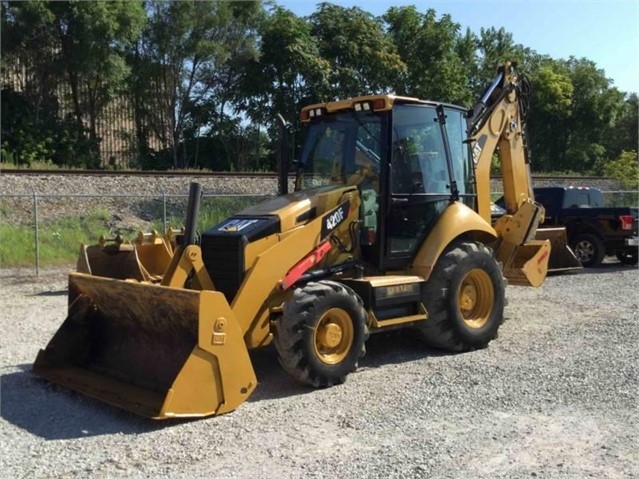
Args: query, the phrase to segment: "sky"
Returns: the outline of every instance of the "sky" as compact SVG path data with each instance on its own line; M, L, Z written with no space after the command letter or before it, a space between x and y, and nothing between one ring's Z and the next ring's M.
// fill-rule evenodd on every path
M331 3L346 7L356 6L376 16L381 15L393 6L415 5L421 13L430 8L435 10L439 19L444 14L450 14L453 21L460 24L464 33L467 27L477 34L483 28L502 28L512 34L514 42L556 59L566 59L571 56L589 59L605 72L605 76L613 81L613 85L623 92L639 92L639 0L500 0L432 0L428 1L378 0L355 1L351 0L328 0ZM274 0L278 4L290 10L299 16L307 16L314 12L320 1L306 0Z

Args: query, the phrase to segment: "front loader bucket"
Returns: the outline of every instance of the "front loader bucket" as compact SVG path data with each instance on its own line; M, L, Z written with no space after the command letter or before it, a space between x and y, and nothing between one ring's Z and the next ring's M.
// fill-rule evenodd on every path
M549 240L551 243L551 254L550 256L548 270L554 272L584 269L581 263L567 244L566 228L560 227L556 228L541 228L537 230L535 239L540 240Z
M34 372L54 382L138 414L157 419L176 417L196 417L214 415L232 411L245 401L256 386L256 379L241 330L223 294L215 291L196 291L73 273L69 277L69 315L45 349L39 352L34 365Z

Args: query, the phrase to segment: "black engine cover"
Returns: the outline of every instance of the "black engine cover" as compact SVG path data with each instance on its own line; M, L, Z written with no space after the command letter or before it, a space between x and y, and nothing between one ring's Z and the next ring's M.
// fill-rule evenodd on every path
M247 217L235 216L202 233L201 246L203 261L217 290L223 293L229 303L231 303L244 279L245 273L245 247L249 243L280 232L280 221L278 216Z

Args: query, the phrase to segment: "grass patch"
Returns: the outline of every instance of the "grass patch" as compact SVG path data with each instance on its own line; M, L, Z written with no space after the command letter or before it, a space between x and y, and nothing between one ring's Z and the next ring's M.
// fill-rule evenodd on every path
M97 209L82 217L70 216L38 225L39 262L41 266L75 263L81 244L96 244L101 235L110 236L108 224L111 218L111 213L105 209ZM36 260L35 231L34 226L24 225L10 225L3 221L0 225L0 267L13 267L34 265ZM262 201L265 198L251 197L219 197L215 198L205 198L201 206L197 227L198 231L203 232L243 209ZM185 225L186 205L171 205L170 213L167 218L167 228L179 228ZM161 233L164 231L161 206L151 213L154 218L149 229L154 229ZM136 232L121 235L125 239L134 240Z
M96 243L100 235L105 233L106 223L110 216L106 210L96 210L84 217L67 217L48 223L38 225L38 240L40 265L47 265L64 264L74 262L78 256L80 245L84 243ZM35 264L36 253L35 228L27 225L13 226L5 224L0 224L0 266L5 267L25 266Z
M197 226L197 230L201 232L208 230L221 222L225 219L232 216L244 209L264 201L264 197L224 197L204 198L201 205L198 217ZM185 202L184 204L171 207L168 212L167 219L167 228L179 228L185 225L187 206ZM157 219L152 221L152 227L159 232L164 231L161 207L158 206L154 214Z

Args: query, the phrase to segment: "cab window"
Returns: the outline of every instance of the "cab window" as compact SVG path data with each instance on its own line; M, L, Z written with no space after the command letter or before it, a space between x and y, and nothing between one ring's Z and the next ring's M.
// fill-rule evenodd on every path
M449 185L447 167L443 141L439 125L436 121L437 116L434 107L429 107L413 105L399 105L393 108L393 127L391 169L391 194L412 194L416 193L433 194L449 194Z

